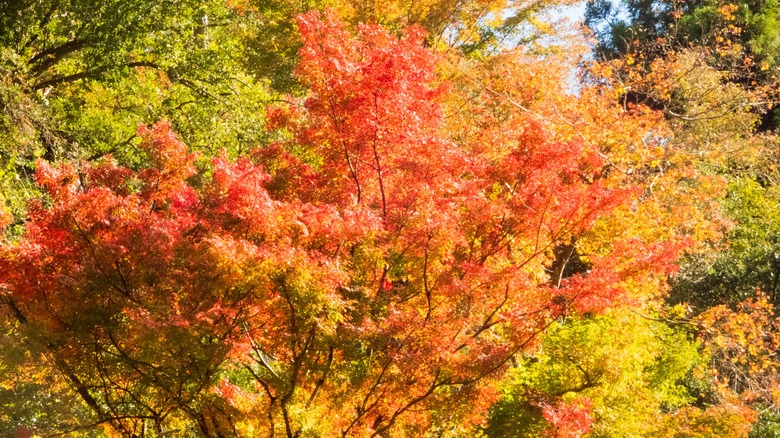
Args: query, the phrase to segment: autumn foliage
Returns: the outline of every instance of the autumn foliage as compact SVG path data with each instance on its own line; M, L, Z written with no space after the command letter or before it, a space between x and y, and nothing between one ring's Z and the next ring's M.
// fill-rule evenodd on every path
M515 355L533 350L542 331L562 316L592 314L626 302L626 284L669 273L680 245L615 237L584 261L588 269L567 273L561 251L640 195L637 188L602 183L609 162L580 139L559 140L530 115L517 111L518 132L486 149L479 134L452 138L445 129L442 101L450 91L436 76L437 55L423 47L424 31L413 26L399 39L375 25L360 26L354 36L331 14L308 13L298 19L303 41L297 75L311 91L302 108L278 108L271 127L292 133L288 139L234 161L223 154L202 169L165 121L139 130L144 165L136 170L118 165L109 156L97 163L52 165L40 160L35 178L47 198L31 203L23 238L0 249L0 282L6 314L36 357L44 358L89 409L96 425L123 436L137 436L144 431L191 427L206 436L226 436L242 431L254 435L385 436L391 429L412 437L440 428L480 424L498 395L495 385ZM543 415L565 436L580 436L592 422L588 400L545 406Z
M379 22L369 9L311 10L295 22L273 21L272 7L246 1L230 2L222 20L249 23L260 10L270 23L265 31L296 28L297 36L264 41L262 47L279 46L271 58L296 53L294 78L283 68L265 79L299 93L247 98L263 110L249 119L232 103L232 109L210 116L197 100L181 102L176 109L196 107L190 115L243 125L261 119L245 144L194 148L190 141L209 137L177 129L177 120L143 123L122 146L80 159L38 158L24 218L0 207L0 420L18 419L18 424L0 429L19 437L61 435L122 437L204 436L204 437L746 436L757 419L757 406L776 413L779 329L772 302L763 295L705 309L663 304L682 260L699 260L733 225L718 207L728 186L718 172L702 172L701 161L721 169L747 162L750 154L730 153L747 135L735 134L757 121L747 104L729 113L730 126L691 117L695 110L758 95L724 83L714 68L699 63L694 50L637 66L630 58L593 63L586 70L581 40L557 47L555 40L504 49L498 41L537 7L518 5L517 15L470 36L486 16L506 2L476 1L456 5L452 19L462 15L462 23L435 21L446 5L435 2L415 20L401 14L403 4L387 1L375 5L373 14L388 10L387 27L354 22ZM167 94L177 84L221 105L246 77L228 79L223 89L215 75L187 79L177 69L135 60L130 65L149 84L161 82ZM687 103L690 119L666 120L671 107L659 110L642 101L627 101L636 90ZM195 33L206 51L210 29L207 13ZM280 2L275 20L299 7ZM770 140L749 137L751 152Z

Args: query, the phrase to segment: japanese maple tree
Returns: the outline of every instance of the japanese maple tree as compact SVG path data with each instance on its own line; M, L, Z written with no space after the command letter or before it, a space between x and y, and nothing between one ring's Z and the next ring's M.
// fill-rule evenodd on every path
M560 138L530 114L517 110L511 136L495 136L494 126L475 126L473 135L454 135L446 129L443 105L449 87L436 76L438 57L423 46L423 30L412 27L399 39L378 26L360 26L354 36L333 15L313 12L298 18L303 41L297 75L311 92L303 106L279 107L270 113L271 128L286 130L291 138L234 161L221 155L199 172L192 155L165 122L139 131L146 164L138 171L119 166L109 158L95 164L51 166L39 161L36 179L49 198L32 203L22 239L0 246L0 289L4 310L26 347L45 359L93 413L93 423L116 435L139 436L148 431L190 430L205 436L385 436L389 432L416 437L430 430L480 423L498 394L493 384L516 354L533 350L539 334L564 315L593 313L626 302L628 285L667 274L681 244L645 241L625 235L601 236L602 247L582 261L583 270L565 269L572 252L565 250L602 220L640 195L635 187L605 183L606 157L577 137ZM587 399L573 407L551 406L545 414L562 430L586 431L590 424Z

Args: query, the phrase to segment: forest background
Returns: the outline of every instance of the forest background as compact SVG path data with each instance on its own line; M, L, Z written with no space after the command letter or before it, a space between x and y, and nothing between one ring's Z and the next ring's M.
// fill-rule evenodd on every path
M780 323L775 310L780 298L780 176L778 169L780 6L777 0L594 0L585 4L585 27L561 19L560 7L581 6L568 0L31 0L0 3L0 436L155 437L173 436L400 437L780 437Z

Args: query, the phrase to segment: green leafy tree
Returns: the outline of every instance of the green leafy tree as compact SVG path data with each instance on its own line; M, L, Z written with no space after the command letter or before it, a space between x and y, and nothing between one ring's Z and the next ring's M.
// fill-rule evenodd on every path
M639 315L630 311L620 311L597 317L574 319L559 322L546 334L537 353L524 357L511 372L511 378L504 388L502 400L493 407L485 432L488 437L539 436L546 431L560 434L555 436L582 436L561 434L569 427L560 418L549 414L551 406L586 406L592 418L586 432L589 437L674 436L679 430L688 429L692 434L687 436L730 437L745 433L750 425L749 418L743 415L743 407L719 406L697 406L698 390L707 385L706 370L707 357L701 353L699 345L692 338L694 331L684 327L672 327L662 320ZM713 421L733 422L728 428L708 434L708 424ZM690 416L690 423L678 418Z
M212 155L222 147L238 155L266 142L263 126L263 107L270 98L265 84L243 67L242 44L238 33L254 17L242 17L222 1L51 1L3 2L0 6L0 179L5 205L20 221L25 201L37 193L30 180L38 157L53 162L62 159L90 161L109 153L129 166L141 165L135 127L162 119L170 120L192 147Z
M723 205L726 213L735 223L714 253L700 255L688 262L685 275L677 277L670 299L674 302L687 302L703 309L726 303L733 306L746 299L754 296L757 288L766 293L773 304L777 305L780 295L780 202L778 187L773 184L762 184L749 177L740 177L730 183Z

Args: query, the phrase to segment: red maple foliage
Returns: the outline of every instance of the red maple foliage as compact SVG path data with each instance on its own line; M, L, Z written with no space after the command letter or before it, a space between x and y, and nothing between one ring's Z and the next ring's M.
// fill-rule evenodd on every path
M594 419L592 413L593 408L591 402L586 398L572 400L568 403L560 402L555 405L546 405L542 406L542 411L544 418L552 425L545 433L554 438L577 438L585 435L590 431L590 427Z
M297 117L273 119L296 137L235 161L221 155L199 174L193 156L164 123L139 130L148 165L138 172L117 165L109 158L96 165L38 165L37 180L49 199L32 203L23 239L0 247L0 285L6 307L29 346L45 355L102 422L129 436L150 425L193 424L206 436L226 436L251 423L254 430L293 437L312 429L325 436L376 436L394 428L413 436L441 424L479 422L497 394L491 385L514 355L533 348L537 335L558 318L572 312L597 312L622 301L625 282L670 270L678 246L614 240L605 255L590 257L588 271L550 279L556 249L587 233L595 222L635 196L636 190L611 188L602 183L603 158L577 141L557 142L531 120L511 144L493 149L447 138L440 101L448 90L435 76L437 57L423 46L423 31L411 27L400 40L377 26L361 26L355 38L333 16L308 13L298 20L304 41L298 75L312 93Z

